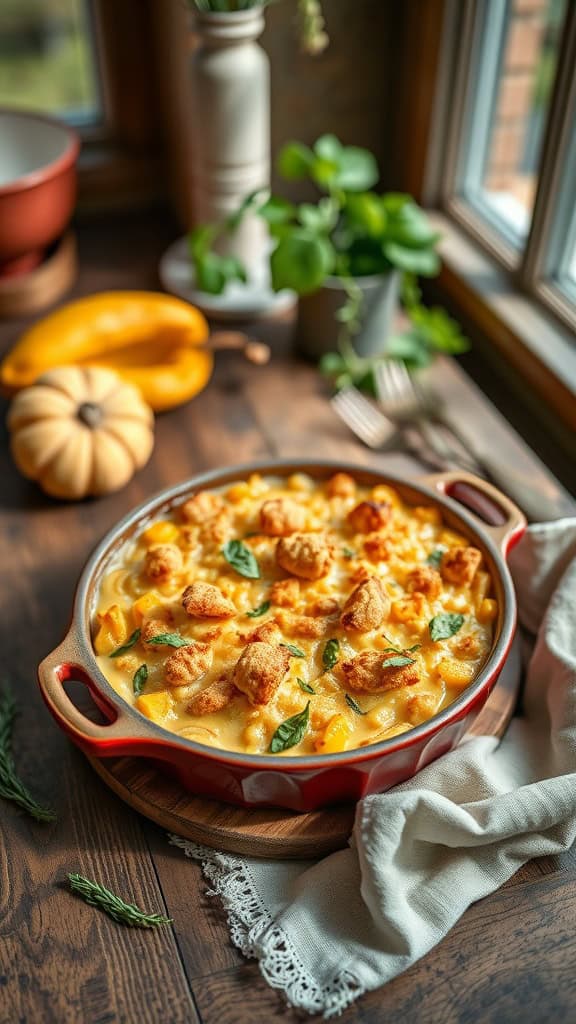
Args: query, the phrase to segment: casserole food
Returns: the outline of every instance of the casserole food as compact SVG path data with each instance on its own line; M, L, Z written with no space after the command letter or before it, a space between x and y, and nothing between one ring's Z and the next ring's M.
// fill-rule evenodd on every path
M85 751L94 756L138 755L155 758L170 766L185 786L199 793L245 805L277 805L303 810L380 791L406 778L434 758L454 746L488 697L511 643L515 622L515 598L502 553L523 533L523 516L505 497L484 482L463 473L447 474L412 483L359 467L307 462L285 464L273 463L210 473L162 494L135 511L105 538L89 561L77 590L73 627L63 644L39 666L42 692L57 721ZM292 757L290 748L283 755L219 749L170 731L147 719L120 697L102 674L92 648L91 633L99 597L107 576L136 538L159 522L170 522L173 511L197 490L228 488L251 473L286 478L302 473L324 482L338 470L353 477L360 488L391 488L406 506L433 508L436 520L443 519L444 529L465 538L465 545L479 550L493 587L493 636L483 633L489 651L475 678L449 705L414 727L383 739L355 749L321 753L315 745ZM61 684L68 678L80 678L90 689L92 696L111 724L100 726L88 721L71 702ZM487 526L449 496L469 499L476 507L483 506L498 526ZM400 654L383 651L387 641L382 640L382 657L410 657L400 621L395 624ZM355 703L374 700L355 691Z
M399 735L451 704L471 681L490 650L497 603L491 596L491 577L482 567L482 553L445 524L437 505L407 506L391 485L359 486L351 475L340 472L321 482L301 473L284 478L255 475L219 490L199 490L166 516L147 525L127 542L99 584L94 639L99 667L119 695L151 719L174 733L215 747L253 754L275 753L297 755L343 751Z

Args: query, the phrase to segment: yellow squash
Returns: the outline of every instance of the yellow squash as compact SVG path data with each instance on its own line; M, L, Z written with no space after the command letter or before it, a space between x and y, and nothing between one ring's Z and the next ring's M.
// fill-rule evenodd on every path
M207 322L199 310L180 299L159 293L134 291L95 294L64 306L37 323L24 334L0 366L0 383L9 394L33 383L45 371L61 365L99 366L111 368L126 381L138 387L149 406L156 411L166 410L190 399L206 385L212 372L213 356L206 346L209 334Z

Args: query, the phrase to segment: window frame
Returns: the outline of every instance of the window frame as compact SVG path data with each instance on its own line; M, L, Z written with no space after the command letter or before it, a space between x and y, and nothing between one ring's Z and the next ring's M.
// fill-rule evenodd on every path
M524 246L519 250L505 230L494 228L494 215L459 193L464 155L471 132L470 120L474 102L473 93L478 81L478 69L484 40L479 29L489 7L474 0L463 0L459 6L452 0L444 4L444 29L453 39L458 38L458 52L452 64L452 100L445 109L446 155L438 177L437 202L511 277L518 289L529 294L572 330L576 329L576 307L551 277L551 260L557 207L548 197L558 194L562 174L571 144L570 129L576 117L576 77L572 72L576 59L576 4L567 3L554 84L540 157L538 178L530 227Z

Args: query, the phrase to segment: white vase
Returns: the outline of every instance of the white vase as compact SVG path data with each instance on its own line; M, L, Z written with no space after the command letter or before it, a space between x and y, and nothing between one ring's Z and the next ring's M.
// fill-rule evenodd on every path
M256 41L265 26L262 9L257 7L248 10L223 13L195 13L194 26L200 43L192 55L191 70L192 80L193 194L196 223L221 222L238 208L244 198L258 189L268 189L270 180L270 78L268 57ZM252 277L258 276L265 261L267 231L264 222L249 212L235 233L220 240L218 246L220 253L239 257Z
M296 337L298 350L307 357L317 359L328 352L337 350L338 335L342 326L335 315L346 301L346 292L339 278L329 276L317 292L299 298ZM387 339L392 332L393 322L398 309L400 274L394 270L385 274L354 278L362 293L360 316L361 325L360 330L353 340L354 347L359 356L375 356L385 353Z

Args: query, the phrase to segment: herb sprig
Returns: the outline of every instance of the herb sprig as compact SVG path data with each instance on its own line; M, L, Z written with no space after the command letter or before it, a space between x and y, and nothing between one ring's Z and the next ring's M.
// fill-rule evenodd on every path
M150 928L165 925L172 923L172 919L158 914L149 914L139 909L136 905L127 903L103 886L75 873L70 873L68 877L71 889L88 904L101 910L118 923L131 927Z
M465 621L464 616L460 613L442 613L433 617L429 623L429 632L431 640L435 642L452 637L459 631Z
M148 669L146 664L141 664L134 674L133 679L133 692L136 697L141 695L145 684L148 678Z
M254 608L250 611L246 612L247 617L254 618L260 617L267 612L270 608L270 601L266 600L260 605Z
M362 710L359 705L353 697L346 693L345 696L345 700L349 707L358 715L363 716L367 714L367 711Z
M296 681L301 690L304 692L315 695L316 691L310 684L299 677L297 677Z
M287 719L279 725L271 739L270 750L273 753L278 753L297 745L302 739L307 729L309 721L309 714L310 702L309 700L303 711Z
M338 662L340 653L340 648L339 639L333 638L327 641L324 648L322 656L322 662L324 670L327 671L331 670Z
M125 643L112 652L109 656L112 658L117 658L137 644L141 635L141 628L136 628Z
M39 804L18 776L12 752L12 736L14 721L17 714L16 703L11 693L4 691L0 696L0 796L16 804L38 822L46 823L56 821L56 815L51 809L43 807Z
M292 656L297 657L306 657L305 652L295 645L288 643L281 643L279 646L286 648Z
M222 549L222 554L228 563L238 574L250 579L256 579L260 578L260 569L256 558L251 550L238 539L232 539L226 543Z
M159 634L150 638L147 642L150 644L158 646L168 646L176 648L192 645L193 641L189 638L182 637L179 633L169 633Z

